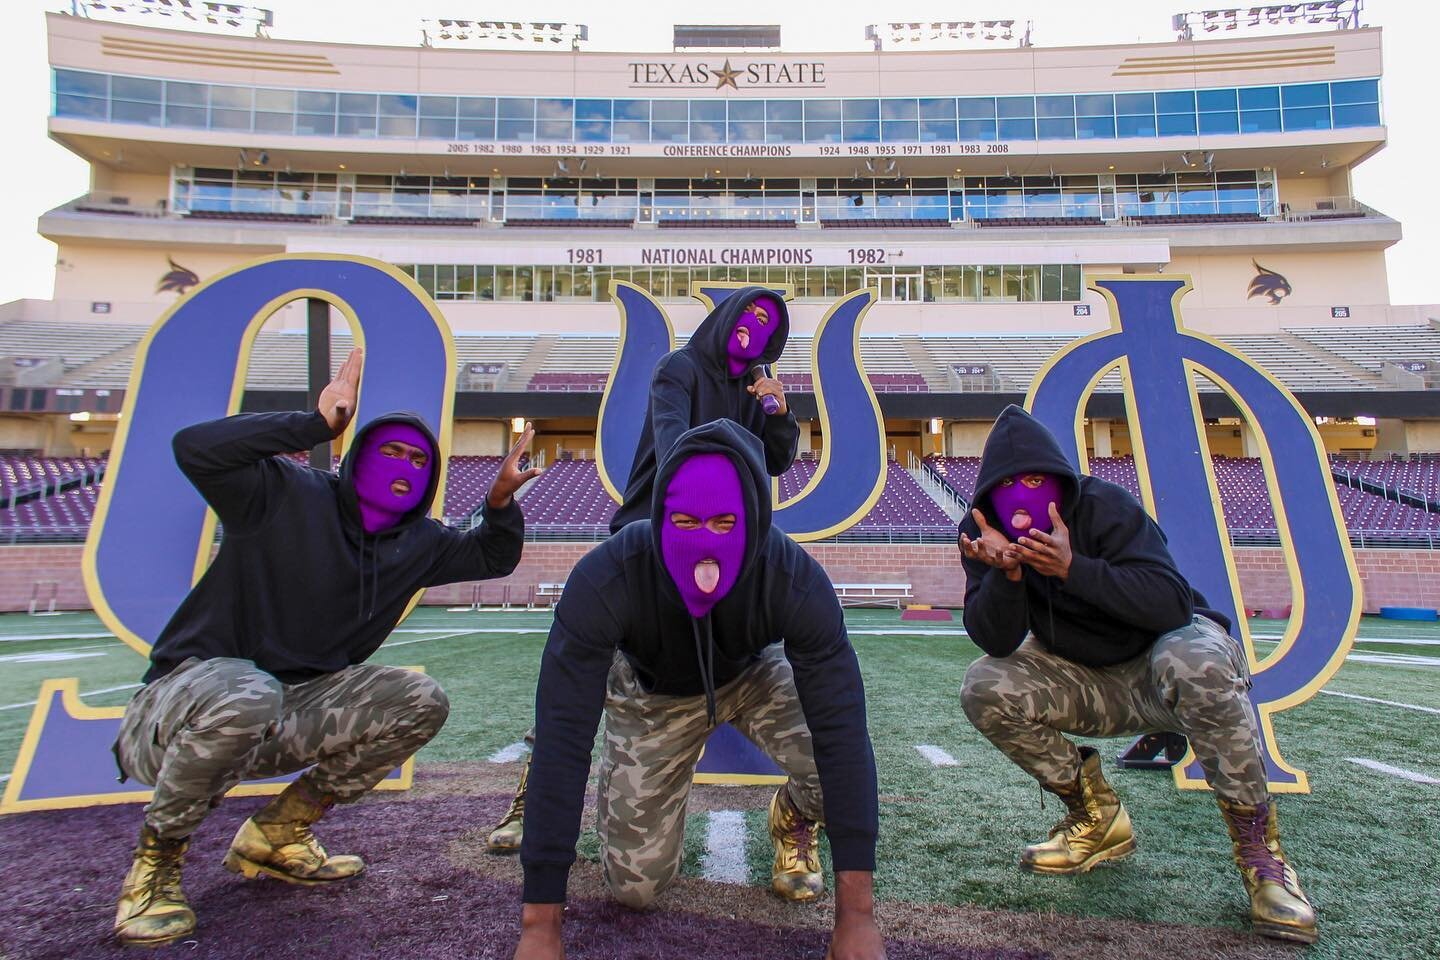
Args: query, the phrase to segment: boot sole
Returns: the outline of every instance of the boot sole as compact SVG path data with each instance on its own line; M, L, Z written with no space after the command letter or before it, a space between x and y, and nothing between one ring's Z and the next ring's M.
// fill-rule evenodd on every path
M494 845L487 842L486 847L486 852L493 855L505 856L519 854L521 847L518 845L511 846L507 845Z
M240 875L246 879L257 879L265 875L294 885L311 886L331 885L353 879L364 873L363 869L355 874L345 877L330 879L314 879L297 877L271 866L254 862L231 851L226 854L222 864L229 871Z
M1127 858L1136 852L1137 846L1133 838L1123 843L1097 852L1079 864L1069 867L1052 867L1042 866L1022 861L1021 868L1028 872L1046 875L1073 875L1087 873L1095 867L1107 862L1118 861Z
M136 947L146 949L153 949L168 945L193 935L195 931L191 930L164 938L143 940L123 938L117 935L115 940L123 947Z
M1255 933L1268 938L1313 945L1318 939L1318 932L1314 930L1306 930L1288 926L1257 922L1252 922L1252 928Z

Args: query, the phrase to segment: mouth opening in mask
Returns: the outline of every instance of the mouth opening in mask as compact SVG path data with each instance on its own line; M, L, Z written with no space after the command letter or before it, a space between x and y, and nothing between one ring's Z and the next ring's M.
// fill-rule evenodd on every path
M665 493L660 533L661 559L691 616L702 617L727 595L738 579L746 548L745 502L737 468L726 454L704 453L689 457L671 476Z

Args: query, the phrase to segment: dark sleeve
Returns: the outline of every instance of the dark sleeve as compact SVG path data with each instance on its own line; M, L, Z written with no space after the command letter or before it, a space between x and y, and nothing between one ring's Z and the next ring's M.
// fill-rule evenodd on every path
M514 571L521 557L524 535L523 513L514 497L504 508L495 509L486 501L482 508L482 521L466 533L437 522L443 538L439 551L438 564L428 576L424 586L436 586L449 583L505 577Z
M536 696L535 740L526 792L525 828L522 842L523 898L524 903L564 903L568 873L574 861L593 744L605 702L607 677L623 631L602 592L588 576L586 558L576 567L566 583L543 654ZM588 556L613 565L603 546Z
M177 464L231 533L256 526L273 504L289 466L274 459L276 455L306 451L331 440L334 434L322 415L315 411L260 414L242 414L194 425L180 430L171 441Z
M793 464L798 452L799 432L798 424L794 415L789 409L782 415L765 415L761 407L762 421L760 433L764 445L767 472L772 476L780 476Z
M657 366L650 390L650 415L656 464L661 463L679 438L693 426L691 422L694 385L694 371L684 357L672 355Z
M1106 525L1097 539L1099 556L1084 556L1073 552L1069 574L1061 589L1125 623L1160 634L1186 624L1193 614L1193 592L1173 562L1160 529L1134 498L1102 494L1091 513L1104 513L1098 520Z
M1011 581L1000 571L978 560L971 559L962 555L962 564L966 577L963 622L969 638L989 656L1007 657L1018 648L1029 632L1028 607L1024 581ZM978 524L967 515L959 529L973 539L979 536Z
M865 693L856 655L849 640L839 603L826 576L812 560L805 585L795 583L789 592L792 599L783 629L786 656L793 669L796 689L810 731L823 797L825 823L835 871L874 871L878 823L877 775L867 724Z

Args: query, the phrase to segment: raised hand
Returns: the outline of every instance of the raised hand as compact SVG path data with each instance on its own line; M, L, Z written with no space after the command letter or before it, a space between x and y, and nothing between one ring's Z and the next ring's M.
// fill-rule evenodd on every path
M515 492L528 481L540 475L543 471L539 468L532 468L522 471L518 465L521 456L534 437L534 429L532 424L528 423L524 432L502 462L500 470L488 494L487 501L492 508L499 509L509 505Z
M979 561L1002 571L1012 581L1019 580L1022 576L1019 568L1020 556L1016 548L1003 533L991 527L983 513L978 509L972 509L971 513L979 527L980 539L972 539L965 533L960 534L960 550L965 557Z
M1067 578L1072 558L1068 528L1061 518L1055 503L1051 502L1048 509L1052 522L1052 529L1049 534L1033 528L1028 537L1021 537L1015 545L1020 560L1043 575L1057 577L1063 580Z
M747 391L758 399L763 396L773 396L777 399L779 406L775 415L785 415L788 411L788 405L785 398L782 384L777 379L769 377L763 377L746 387Z
M326 420L335 436L339 436L346 428L356 412L358 401L358 389L363 361L363 350L357 347L352 350L334 378L321 392L317 407L319 412Z

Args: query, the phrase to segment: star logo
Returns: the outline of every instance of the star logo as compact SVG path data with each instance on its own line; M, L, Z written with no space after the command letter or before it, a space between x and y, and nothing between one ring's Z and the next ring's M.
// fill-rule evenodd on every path
M713 71L713 75L717 78L716 90L720 89L728 85L733 89L738 89L735 78L740 75L741 71L732 69L730 61L727 59L721 69Z

